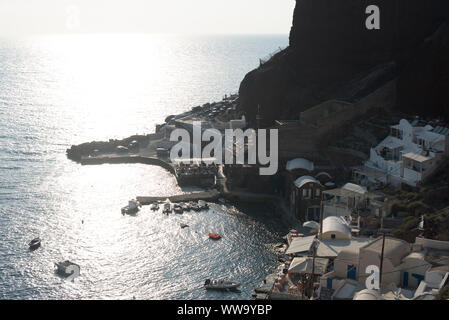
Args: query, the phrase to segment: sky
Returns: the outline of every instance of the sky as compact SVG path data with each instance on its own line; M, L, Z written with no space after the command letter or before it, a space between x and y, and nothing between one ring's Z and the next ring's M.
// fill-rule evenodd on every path
M291 28L295 0L0 0L0 35L56 34L63 33L101 33L106 32L176 34L287 34Z

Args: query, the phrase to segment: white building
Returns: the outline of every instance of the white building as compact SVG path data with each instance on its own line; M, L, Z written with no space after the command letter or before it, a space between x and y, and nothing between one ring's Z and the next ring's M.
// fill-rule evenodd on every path
M351 222L351 216L353 212L360 208L366 208L366 201L368 194L368 192L366 188L351 183L347 183L341 188L324 191L323 194L325 198L323 201L323 218L334 216L343 217L347 222Z
M438 126L425 125L416 120L411 123L404 119L399 124L391 127L391 134L376 147L371 149L370 154L370 159L364 164L364 168L355 171L354 177L357 182L368 186L390 184L397 185L404 183L415 186L433 173L440 163L444 156L449 156L449 128Z

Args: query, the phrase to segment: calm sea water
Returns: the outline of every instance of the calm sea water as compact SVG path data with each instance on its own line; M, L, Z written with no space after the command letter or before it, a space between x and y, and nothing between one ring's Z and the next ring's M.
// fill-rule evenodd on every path
M18 39L0 39L0 299L184 299L249 299L252 291L276 265L276 256L268 245L278 241L284 231L279 221L270 217L270 210L240 209L213 204L208 212L166 216L145 208L135 217L123 217L119 210L129 199L138 195L170 195L185 192L178 187L174 178L161 168L141 165L80 166L68 160L64 152L71 145L88 141L121 138L137 133L149 133L170 114L179 113L206 102L220 100L225 93L237 92L244 75L258 65L258 59L287 44L288 36L238 36L192 37L131 35L82 35L76 36L54 36ZM214 293L203 290L202 285L206 277L225 277L243 282L242 293ZM66 258L81 265L81 274L72 284L54 275L53 264ZM33 253L28 250L27 242L36 236L43 238L43 246ZM211 243L206 236L210 231L222 233L225 237L220 241ZM180 222L188 223L191 227L181 231Z

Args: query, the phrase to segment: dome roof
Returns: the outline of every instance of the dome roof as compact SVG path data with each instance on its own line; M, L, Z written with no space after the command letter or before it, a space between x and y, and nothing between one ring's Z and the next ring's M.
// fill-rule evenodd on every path
M366 289L360 291L355 294L353 300L383 300L381 296L378 291Z
M328 233L338 233L343 236L343 237L348 239L351 238L351 229L347 222L341 217L333 216L332 216L325 218L323 221L323 235L327 234Z

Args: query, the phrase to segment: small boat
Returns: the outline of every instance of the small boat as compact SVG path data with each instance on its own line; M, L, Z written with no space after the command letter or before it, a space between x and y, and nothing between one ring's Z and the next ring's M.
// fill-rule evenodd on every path
M182 229L189 227L189 225L182 223L180 224L182 225L180 225Z
M209 238L214 240L218 240L221 239L221 235L216 233L211 233L213 232L209 233Z
M159 205L156 201L156 203L151 204L150 208L152 211L156 211L159 210Z
M164 213L168 214L172 212L172 208L171 203L168 199L164 204L163 207L163 213Z
M70 260L66 260L66 261L55 263L55 272L60 275L66 278L72 275L80 272L80 267L79 265L69 261Z
M175 204L174 207L174 209L173 209L176 214L181 214L183 213L183 209L182 208L179 204Z
M208 209L209 206L208 205L205 201L201 200L198 201L198 205L200 209L200 210L204 210Z
M201 210L197 203L193 203L192 205L191 203L191 209L195 211L199 211Z
M41 246L41 239L38 237L35 238L29 242L29 249L31 250L35 250Z
M190 204L188 203L180 203L180 205L184 212L185 210L186 212L191 210Z
M217 280L206 279L204 286L207 290L234 290L238 288L241 284L239 282L231 281L227 281L223 279Z
M126 214L133 214L137 213L140 209L141 205L137 200L131 199L133 200L129 200L128 205L122 208L121 211L123 215Z

